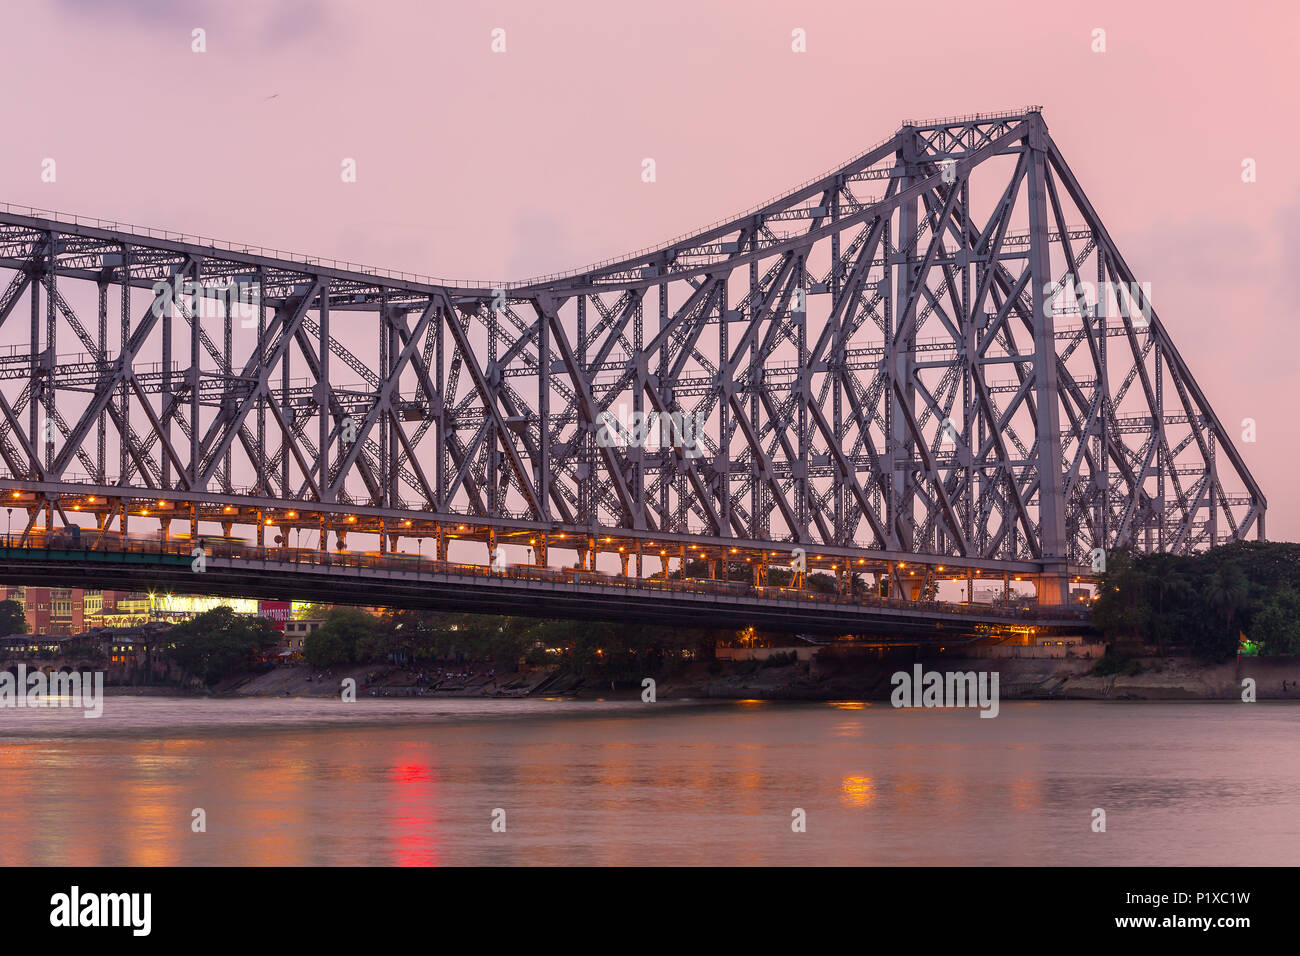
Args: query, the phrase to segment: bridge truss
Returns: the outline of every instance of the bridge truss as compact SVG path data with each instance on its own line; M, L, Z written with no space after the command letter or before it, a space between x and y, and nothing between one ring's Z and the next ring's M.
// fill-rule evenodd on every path
M149 518L166 538L172 521L256 526L260 545L269 526L284 545L307 530L316 548L367 531L388 551L404 536L435 537L438 558L455 539L524 545L544 565L548 548L572 548L587 567L601 550L631 557L685 558L786 564L800 547L811 571L924 569L924 575L1029 574L1040 582L1040 600L1060 602L1069 575L1091 572L1095 549L1187 552L1264 531L1265 499L1224 429L1035 109L911 123L855 160L747 214L645 252L563 275L496 285L454 283L11 207L0 209L0 482L29 534L95 516L89 539Z

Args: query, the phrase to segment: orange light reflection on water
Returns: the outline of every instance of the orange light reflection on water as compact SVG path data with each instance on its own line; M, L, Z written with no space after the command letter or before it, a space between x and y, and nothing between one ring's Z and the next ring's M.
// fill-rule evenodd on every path
M852 775L844 777L841 784L841 793L843 802L851 806L865 807L871 803L875 785L873 779L869 776Z

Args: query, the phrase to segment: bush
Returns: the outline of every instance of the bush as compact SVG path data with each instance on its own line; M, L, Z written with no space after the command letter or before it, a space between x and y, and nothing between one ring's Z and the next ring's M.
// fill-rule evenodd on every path
M1133 676L1142 672L1143 668L1141 661L1122 654L1108 654L1099 661L1092 671L1093 676L1108 676L1122 674L1128 676Z

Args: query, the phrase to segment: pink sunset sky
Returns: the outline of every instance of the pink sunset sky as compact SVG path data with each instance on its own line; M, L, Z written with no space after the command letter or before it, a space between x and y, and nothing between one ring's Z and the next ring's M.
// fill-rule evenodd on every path
M1300 540L1300 508L1290 490L1300 444L1295 365L1300 349L1295 282L1300 255L1300 83L1293 46L1300 18L1295 5L1090 3L1086 5L783 3L674 0L629 4L576 0L479 3L312 0L260 3L225 0L12 0L5 7L2 200L448 278L515 279L568 268L649 246L738 212L829 169L890 135L903 120L1041 104L1052 134L1138 278L1150 282L1155 307L1225 426L1239 440L1243 418L1256 420L1257 441L1237 444L1269 499L1268 537ZM357 182L341 181L343 159L356 160ZM641 162L656 161L657 182L641 182ZM193 29L206 31L206 53L191 52ZM807 53L790 49L795 28L806 31ZM1245 158L1256 160L1257 182L1241 181ZM491 51L493 29L505 29L506 52ZM58 163L55 183L40 178L47 157ZM1106 52L1092 52L1096 28L1105 30Z

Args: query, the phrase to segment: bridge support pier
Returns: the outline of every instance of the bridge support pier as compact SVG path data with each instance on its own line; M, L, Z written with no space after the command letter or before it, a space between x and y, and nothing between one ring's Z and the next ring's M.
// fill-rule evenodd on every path
M641 540L638 538L636 550L636 576L639 579L644 577L643 570L643 552Z
M1069 593L1069 573L1065 565L1042 574L1036 575L1031 578L1035 588L1037 605L1045 606L1060 606L1068 603Z
M549 541L548 534L543 532L538 540L536 547L536 553L537 563L540 567L544 568L548 566L548 543Z
M621 547L619 553L621 565L621 577L628 578L629 555Z

